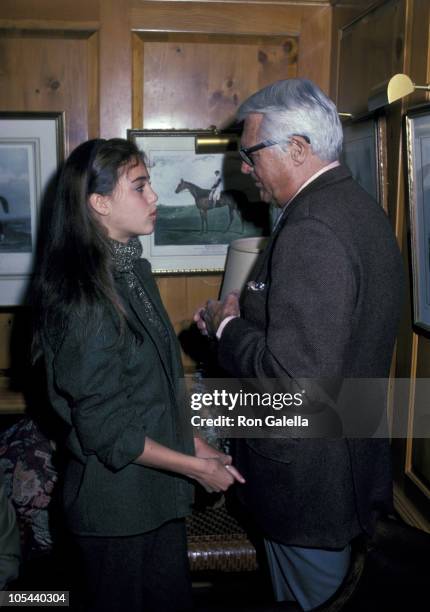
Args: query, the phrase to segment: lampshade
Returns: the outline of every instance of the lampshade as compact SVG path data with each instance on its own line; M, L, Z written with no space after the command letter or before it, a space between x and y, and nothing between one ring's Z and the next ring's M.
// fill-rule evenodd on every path
M248 279L254 264L259 254L264 248L268 240L268 237L251 237L234 240L231 244L228 251L223 281L220 296L221 301L230 292L234 290L242 291Z
M410 77L405 74L396 74L381 86L372 91L372 95L368 98L368 110L373 111L392 103L412 93L416 90L422 90L429 91L429 85L418 85L414 84Z

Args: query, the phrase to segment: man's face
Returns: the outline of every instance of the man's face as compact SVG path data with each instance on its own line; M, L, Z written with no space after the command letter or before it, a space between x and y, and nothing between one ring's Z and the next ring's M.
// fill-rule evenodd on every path
M293 171L294 167L289 152L281 150L278 146L271 146L259 150L251 154L254 165L250 166L242 161L241 169L242 173L251 175L260 193L261 200L268 203L273 200L279 206L283 206L294 194L296 190ZM263 118L262 114L249 114L245 120L241 143L242 147L248 148L260 143L264 139L260 133L260 126Z

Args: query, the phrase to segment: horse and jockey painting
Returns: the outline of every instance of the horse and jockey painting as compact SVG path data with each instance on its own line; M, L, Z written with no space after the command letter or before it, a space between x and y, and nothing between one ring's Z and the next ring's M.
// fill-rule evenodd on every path
M156 228L153 235L141 238L145 256L157 272L174 271L219 270L223 268L229 244L234 240L267 234L270 226L270 208L260 201L259 193L252 180L241 172L241 161L237 148L217 151L208 149L201 151L196 144L199 139L209 140L213 133L195 130L130 130L128 135L145 154L152 184L158 196Z
M209 232L208 219L208 212L216 208L228 206L229 218L228 224L225 230L227 232L230 228L233 222L235 215L241 220L241 233L243 233L244 227L244 222L237 204L247 199L243 193L237 190L227 190L219 191L216 198L212 193L213 189L204 189L193 183L181 179L176 188L174 193L179 193L186 190L190 193L198 210L201 220L201 232Z

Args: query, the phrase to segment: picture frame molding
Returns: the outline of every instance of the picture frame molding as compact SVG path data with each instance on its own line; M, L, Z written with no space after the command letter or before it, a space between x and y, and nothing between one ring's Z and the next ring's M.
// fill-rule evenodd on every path
M422 221L424 217L424 193L420 193L417 177L419 170L416 163L415 144L416 123L419 119L427 116L429 120L429 139L430 137L430 103L410 108L404 116L404 128L406 148L407 197L408 205L408 227L410 239L411 265L413 296L413 325L430 333L430 289L428 290L429 300L425 305L424 300L426 281L430 281L430 265L429 256L424 257L422 253L429 255L429 244L426 248L423 242L423 233L426 229ZM427 268L423 270L423 265L420 258L427 262ZM430 232L430 223L428 228Z
M373 147L375 155L376 164L374 169L376 176L376 185L377 193L371 194L381 206L388 216L388 191L387 187L388 183L387 152L387 123L385 113L376 111L378 112L369 113L356 117L349 118L341 123L345 134L345 128L365 126L366 122L371 128L374 140Z
M18 306L23 304L27 285L32 273L37 239L38 223L45 190L49 182L53 178L65 156L65 111L0 111L0 121L52 121L55 140L51 143L55 149L54 155L43 146L43 142L37 147L37 141L46 137L40 128L39 132L35 129L29 130L28 136L18 135L14 137L9 134L5 136L0 135L0 144L22 144L33 148L33 162L34 176L28 179L33 181L32 185L29 185L30 197L33 189L34 209L30 201L31 245L31 251L24 255L18 251L6 251L0 254L6 262L0 272L0 306ZM7 272L8 265L12 265L12 270ZM36 128L37 124L31 127Z

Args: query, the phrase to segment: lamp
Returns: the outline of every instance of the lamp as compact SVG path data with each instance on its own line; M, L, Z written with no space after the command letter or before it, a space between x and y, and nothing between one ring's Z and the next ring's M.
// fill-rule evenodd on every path
M195 135L195 154L208 154L224 153L228 151L238 151L239 136L237 131L221 132L214 126L211 126L213 132L204 134L203 133Z
M252 237L234 240L230 245L228 252L225 268L223 282L220 294L220 299L223 300L230 291L237 290L242 291L249 276L252 271L253 266L259 254L264 248L268 240L268 237Z
M385 82L384 85L377 88L374 94L371 95L368 100L368 110L373 111L392 103L412 93L416 90L421 90L430 91L430 85L415 85L408 75L399 73L391 77L388 82Z

